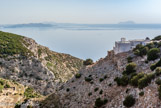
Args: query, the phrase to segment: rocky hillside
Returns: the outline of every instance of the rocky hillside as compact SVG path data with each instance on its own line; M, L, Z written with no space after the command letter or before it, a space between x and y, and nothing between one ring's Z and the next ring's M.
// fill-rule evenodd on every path
M29 100L33 100L31 101L35 100L35 102L38 98L42 98L44 97L34 91L32 88L25 86L16 82L12 80L8 80L0 78L0 108L12 108L17 107L21 104L27 102Z
M126 107L141 108L160 108L161 96L161 78L160 80L161 74L161 54L160 50L161 42L157 40L145 46L138 45L134 50L126 53L122 53L114 55L113 51L109 51L108 56L92 65L87 66L81 70L78 74L58 89L58 94L51 94L49 99L48 97L45 101L41 102L41 108L55 108L56 105L59 108L122 108ZM57 102L57 104L54 103Z
M13 80L18 82L24 85L33 87L35 90L44 95L46 95L54 92L59 84L65 82L73 77L79 70L82 66L83 60L77 58L69 55L60 53L54 52L45 47L38 44L32 39L18 35L10 33L8 33L0 31L0 76L1 78Z

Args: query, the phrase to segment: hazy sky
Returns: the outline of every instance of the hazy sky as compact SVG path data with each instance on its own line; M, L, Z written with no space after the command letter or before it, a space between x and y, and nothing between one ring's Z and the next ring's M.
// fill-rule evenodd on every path
M139 23L161 23L161 0L0 0L0 24L7 24L20 23L41 22L55 22L76 23L118 23L118 22L131 20L136 22Z

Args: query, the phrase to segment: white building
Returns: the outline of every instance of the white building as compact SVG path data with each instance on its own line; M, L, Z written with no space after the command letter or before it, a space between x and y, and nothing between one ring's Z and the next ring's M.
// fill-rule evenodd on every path
M136 47L136 45L140 44L143 45L147 45L145 44L150 43L150 39L149 38L143 39L139 39L126 41L126 39L125 38L121 38L121 41L116 41L115 43L115 47L113 49L115 54L117 54L123 52L127 52L131 50Z

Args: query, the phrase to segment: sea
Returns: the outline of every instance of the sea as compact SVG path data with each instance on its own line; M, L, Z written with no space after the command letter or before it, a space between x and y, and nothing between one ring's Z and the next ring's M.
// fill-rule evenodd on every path
M112 50L115 44L115 41L119 41L123 36L127 39L125 40L140 39L144 39L148 36L151 40L152 39L156 36L161 35L161 24L156 24L144 25L146 24L120 26L120 25L101 24L93 25L70 25L66 24L65 26L44 27L27 27L5 28L1 27L0 30L2 31L9 32L25 36L34 39L37 43L50 48L52 50L57 52L69 54L76 57L83 59L91 58L95 61L96 61L107 56L107 51Z

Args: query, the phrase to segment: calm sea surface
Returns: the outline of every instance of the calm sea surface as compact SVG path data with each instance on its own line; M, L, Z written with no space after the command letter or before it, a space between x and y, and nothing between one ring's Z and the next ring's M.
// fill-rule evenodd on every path
M81 59L91 58L96 61L97 60L102 57L104 57L107 55L107 51L112 49L114 45L115 41L120 40L121 37L125 37L127 40L130 39L143 39L147 37L152 38L153 38L158 35L161 35L161 29L144 29L138 30L140 29L132 30L127 29L117 30L118 29L114 30L115 29L109 30L103 30L85 29L87 30L80 29L82 30L74 29L76 30L70 29L64 29L46 28L1 28L2 31L4 31L18 34L26 36L34 39L38 43L45 46L49 47L52 50L58 52L70 54L76 57L83 58Z

